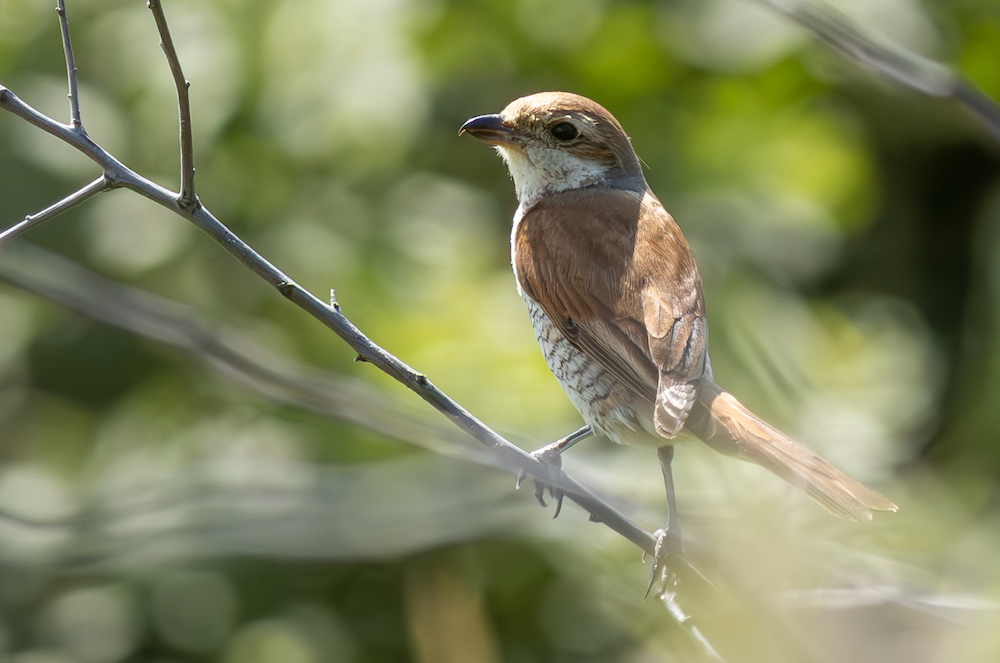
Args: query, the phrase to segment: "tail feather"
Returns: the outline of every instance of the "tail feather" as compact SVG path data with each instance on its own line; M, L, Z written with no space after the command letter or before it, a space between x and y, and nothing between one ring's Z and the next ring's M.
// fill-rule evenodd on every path
M763 421L745 407L728 392L707 378L702 380L698 393L698 401L685 426L711 447L719 452L758 464L794 485L803 489L823 506L836 515L854 520L872 520L872 510L897 512L898 507L879 493L866 487L835 468L817 454Z

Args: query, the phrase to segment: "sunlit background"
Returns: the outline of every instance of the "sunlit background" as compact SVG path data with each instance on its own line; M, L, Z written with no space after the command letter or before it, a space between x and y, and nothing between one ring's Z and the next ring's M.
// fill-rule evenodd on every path
M199 198L228 227L322 300L332 290L351 321L502 434L529 450L574 430L581 421L544 365L509 269L509 224L516 202L503 164L491 150L456 133L462 122L531 92L560 88L593 97L616 115L631 137L650 184L687 234L704 277L715 378L749 406L899 504L901 512L859 524L841 522L767 472L690 443L679 446L674 466L688 559L706 578L682 574L677 598L726 660L773 662L1000 661L1000 147L967 111L878 80L752 0L163 0L191 90ZM182 219L129 192L113 190L39 227L0 255L0 659L17 663L221 662L230 663L696 661L698 650L655 600L643 601L648 565L636 548L568 504L555 522L509 474L463 458L461 436L421 401L371 366ZM92 137L137 172L176 189L178 170L175 92L150 13L140 0L68 0L84 123ZM11 274L31 269L87 289L77 266L187 306L171 310L271 363L328 371L356 401L338 421L250 387L202 356L94 320L17 286ZM953 67L994 99L1000 99L1000 5L993 0L837 0L833 4L880 37ZM0 226L7 227L100 175L93 164L49 135L6 113L0 115ZM67 121L65 70L53 0L0 0L0 82L38 110ZM662 480L652 453L588 440L565 458L568 471L651 531L665 520ZM431 452L404 421L451 440L452 455Z

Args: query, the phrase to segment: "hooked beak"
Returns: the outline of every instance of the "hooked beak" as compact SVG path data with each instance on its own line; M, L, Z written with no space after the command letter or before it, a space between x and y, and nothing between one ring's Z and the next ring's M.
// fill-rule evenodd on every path
M490 114L475 117L469 120L460 128L459 135L468 134L479 140L492 145L508 144L514 141L515 132L511 127L505 126L499 114Z

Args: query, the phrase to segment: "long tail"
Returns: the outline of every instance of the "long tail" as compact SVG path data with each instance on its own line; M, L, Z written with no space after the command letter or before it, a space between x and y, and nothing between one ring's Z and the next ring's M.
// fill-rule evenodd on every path
M879 493L866 487L835 468L820 456L761 420L727 392L706 377L699 388L697 402L684 426L714 449L724 454L753 462L765 468L794 485L803 489L833 514L855 520L871 520L873 510L896 512L898 507Z

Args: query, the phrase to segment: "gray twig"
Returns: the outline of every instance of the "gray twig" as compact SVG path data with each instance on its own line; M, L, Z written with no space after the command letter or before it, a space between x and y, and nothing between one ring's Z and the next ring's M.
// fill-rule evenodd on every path
M66 63L69 91L68 95L70 102L70 126L82 130L82 122L80 112L76 64L71 42L69 27L64 0L57 0L56 11L59 17L60 29Z
M98 164L105 171L102 177L59 202L40 212L29 216L14 226L0 232L0 246L28 229L89 198L95 194L121 185L125 182L134 182L139 176L124 165L91 139L87 134L82 124L77 125L60 123L39 112L24 102L5 86L0 85L0 108L10 112L72 146ZM170 194L167 190L149 181L149 187ZM141 195L147 195L143 190Z
M160 37L160 45L167 59L177 92L179 115L181 175L180 173L180 189L178 202L181 209L188 210L198 204L194 186L194 178L195 170L193 158L193 144L189 95L190 82L185 79L169 30L160 0L148 0L147 5L154 17Z
M112 184L104 175L70 195L45 209L34 214L26 216L22 221L0 232L0 246L30 229L70 208L80 204L95 195L111 188Z

